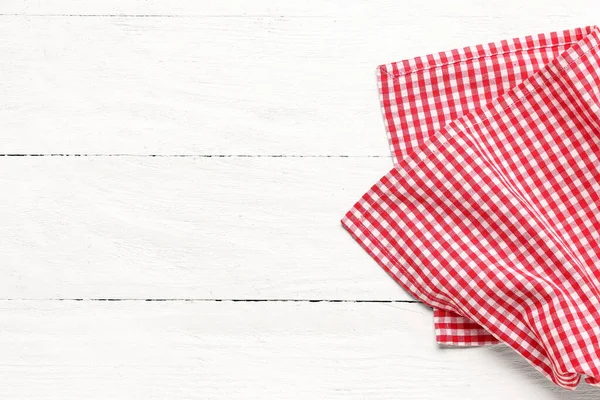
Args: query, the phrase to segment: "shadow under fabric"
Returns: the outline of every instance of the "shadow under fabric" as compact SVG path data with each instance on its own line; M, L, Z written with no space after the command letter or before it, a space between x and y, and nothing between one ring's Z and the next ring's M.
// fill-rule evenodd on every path
M437 342L448 345L471 346L505 342L556 384L572 390L584 375L589 384L600 385L600 106L600 28L588 27L457 49L380 66L377 71L380 99L394 165L342 218L342 224L381 267L414 296L433 308Z

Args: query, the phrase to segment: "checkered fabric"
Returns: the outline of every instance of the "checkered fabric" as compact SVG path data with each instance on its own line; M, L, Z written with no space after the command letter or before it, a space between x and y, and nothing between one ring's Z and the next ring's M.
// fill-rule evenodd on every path
M430 133L434 133L448 122L489 102L507 90L515 86L553 59L585 34L587 28L577 30L515 39L440 53L380 66L377 75L389 142L395 163L405 154L422 145ZM434 309L434 320L437 341L443 345L474 346L499 343L497 339L473 322L465 318L444 310Z
M434 308L437 341L444 344L475 345L503 342L509 345L558 386L573 389L584 374L588 383L600 386L600 273L595 266L600 265L600 119L600 28L590 27L465 48L380 66L378 72L381 101L395 166L366 193L341 220L344 227L389 274L415 297Z

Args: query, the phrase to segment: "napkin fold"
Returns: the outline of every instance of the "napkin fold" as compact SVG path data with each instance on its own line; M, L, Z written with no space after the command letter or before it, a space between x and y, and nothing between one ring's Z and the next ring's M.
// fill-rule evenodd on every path
M600 159L600 28L586 27L458 49L380 66L377 71L381 105L395 167L373 185L342 218L342 225L379 264L412 295L433 308L437 342L461 346L506 343L557 385L573 390L583 375L591 385L600 385Z

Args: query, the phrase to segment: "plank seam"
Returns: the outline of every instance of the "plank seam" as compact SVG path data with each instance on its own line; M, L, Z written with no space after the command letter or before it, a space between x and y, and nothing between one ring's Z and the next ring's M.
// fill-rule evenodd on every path
M188 158L277 158L391 158L391 155L308 155L286 154L201 154L134 154L122 153L112 154L90 153L2 153L0 157L148 157L167 158L171 157Z
M387 303L397 303L422 304L422 302L415 300L371 300L367 299L363 300L331 299L237 299L233 298L227 299L186 298L0 298L0 301L75 301L120 302L207 302L289 302L312 303Z
M232 14L212 15L208 15L190 14L186 15L182 14L80 14L58 13L53 14L31 13L0 13L0 17L61 17L114 18L189 18L336 18L335 16L323 15L273 15L263 14L241 15Z

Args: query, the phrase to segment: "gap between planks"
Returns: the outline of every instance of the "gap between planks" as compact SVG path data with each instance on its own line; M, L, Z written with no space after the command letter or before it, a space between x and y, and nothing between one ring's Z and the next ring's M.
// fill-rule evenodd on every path
M318 303L322 302L327 303L382 303L386 304L391 303L422 304L422 302L415 300L369 300L329 299L232 299L218 299L196 298L0 298L0 301L87 301L110 302L138 302L142 301L149 302L286 302L309 303Z
M391 158L391 156L385 155L310 155L288 154L203 154L137 154L123 153L111 154L89 153L6 153L0 155L0 157L162 157L167 158L171 157L188 158L276 158Z
M334 15L283 15L255 14L251 15L235 14L209 15L196 15L192 14L188 15L178 14L70 14L66 13L48 14L44 14L40 13L36 14L18 13L0 13L0 17L74 17L119 18L190 18L194 19L205 18L334 18L339 17Z

